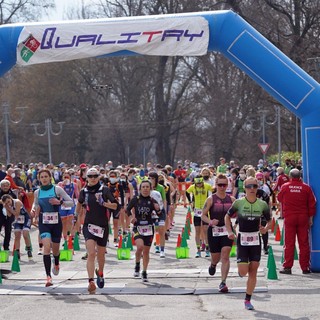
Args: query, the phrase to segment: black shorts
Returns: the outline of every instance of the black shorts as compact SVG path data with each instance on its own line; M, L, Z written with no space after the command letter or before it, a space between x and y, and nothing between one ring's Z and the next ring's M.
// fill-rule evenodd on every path
M41 222L39 222L39 234L41 239L50 238L53 243L60 243L61 239L62 231L62 222L60 218L59 221L57 224L44 224Z
M120 211L121 207L119 210L110 210L110 217L112 216L114 220L119 220L120 216Z
M208 225L208 223L206 223L203 221L202 221L201 217L199 217L195 216L193 220L194 220L193 222L195 227L198 226L204 225Z
M109 227L108 226L102 227L106 230L104 230L104 234L102 238L96 236L89 232L88 228L88 224L84 224L83 227L82 231L85 239L86 241L89 240L94 240L97 244L97 245L102 247L106 247L108 238Z
M208 242L211 254L212 253L221 253L222 248L225 247L229 247L231 248L233 244L233 240L229 239L227 235L223 236L213 236L212 233L212 227L209 226L207 234L208 236Z
M259 237L259 245L251 246L245 246L241 245L240 240L240 234L238 234L237 243L237 263L249 263L252 261L260 262L261 258L261 237Z
M135 242L138 239L142 239L144 243L144 246L152 247L151 246L153 242L154 234L154 226L153 229L153 234L149 236L146 236L140 235L138 231L137 232L137 227L135 227L133 228L134 238Z

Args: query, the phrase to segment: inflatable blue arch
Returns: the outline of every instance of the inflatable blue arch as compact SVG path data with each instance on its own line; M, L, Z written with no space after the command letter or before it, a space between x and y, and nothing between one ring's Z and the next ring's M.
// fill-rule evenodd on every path
M304 176L304 181L311 185L317 198L320 198L320 154L318 149L320 138L320 87L318 83L259 33L237 14L231 11L218 11L183 14L105 19L4 25L0 26L0 77L17 64L22 65L79 59L89 57L103 57L119 55L180 55L190 56L203 55L210 51L219 51L253 79L280 103L301 119L302 145ZM320 210L318 206L311 234L311 267L314 272L320 272Z

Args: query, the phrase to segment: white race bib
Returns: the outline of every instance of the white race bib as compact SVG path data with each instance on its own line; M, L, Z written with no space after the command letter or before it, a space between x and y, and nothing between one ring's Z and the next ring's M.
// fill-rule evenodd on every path
M140 235L145 236L149 236L153 235L153 230L152 225L147 225L145 226L137 226L137 230Z
M25 216L23 215L19 215L16 219L16 223L20 224L24 224L25 220Z
M212 235L215 237L219 237L228 235L228 230L227 232L226 226L220 226L222 227L214 226L212 228Z
M103 238L104 234L105 228L102 228L102 227L91 224L88 224L88 229L91 234L100 238Z
M241 232L240 237L240 242L242 246L256 246L260 244L259 235L259 233L257 232Z
M43 224L58 224L59 218L58 220L59 216L58 212L43 212L42 215L43 216L42 221Z
M194 216L197 217L201 217L202 213L202 210L200 209L194 209Z

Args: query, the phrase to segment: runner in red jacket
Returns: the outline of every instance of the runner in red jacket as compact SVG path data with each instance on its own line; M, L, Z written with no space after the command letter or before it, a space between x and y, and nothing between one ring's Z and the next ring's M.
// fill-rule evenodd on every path
M285 234L284 245L284 257L283 268L279 273L291 274L291 270L294 260L294 253L296 237L297 235L299 246L299 260L300 266L304 274L310 273L310 255L309 234L309 230L313 222L313 217L316 211L316 199L310 186L302 182L300 172L297 168L290 171L290 176L291 180L283 185L278 195L278 199L282 205L284 220L284 230Z

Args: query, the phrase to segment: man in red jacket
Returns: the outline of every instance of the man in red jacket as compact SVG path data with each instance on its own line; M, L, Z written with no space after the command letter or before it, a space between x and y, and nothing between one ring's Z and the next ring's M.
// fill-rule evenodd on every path
M310 273L310 255L309 234L309 230L313 222L313 217L316 211L316 199L311 188L301 180L301 172L297 169L292 169L290 172L290 176L291 180L283 185L278 195L278 199L282 205L284 220L284 230L285 234L284 245L284 257L283 268L279 273L287 274L291 274L291 270L294 260L294 253L296 237L297 235L299 246L299 261L303 274L307 274Z

